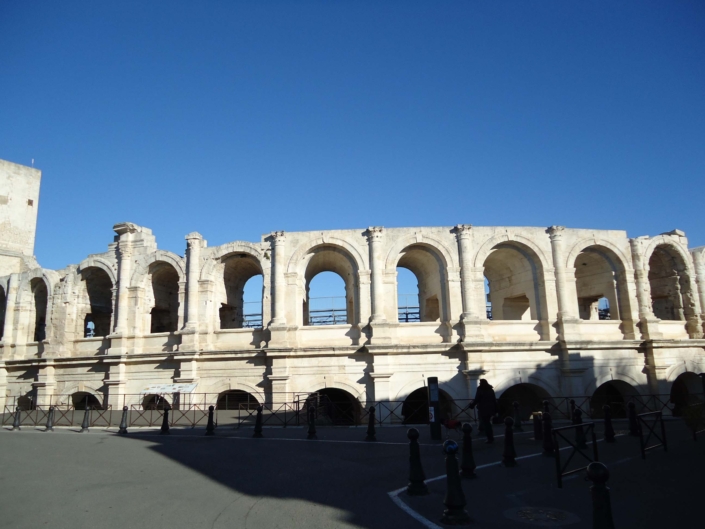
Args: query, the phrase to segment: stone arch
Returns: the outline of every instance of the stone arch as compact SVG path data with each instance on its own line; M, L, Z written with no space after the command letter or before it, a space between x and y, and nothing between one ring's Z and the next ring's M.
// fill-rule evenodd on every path
M653 312L656 317L663 320L689 321L689 332L692 336L699 333L697 319L698 307L697 291L694 284L690 255L680 246L665 236L654 237L644 252L644 263L647 271Z
M623 251L624 250L610 240L598 237L587 237L580 240L573 245L568 252L564 264L565 268L572 268L577 256L586 249L592 247L602 247L610 251L614 256L612 259L616 258L615 265L619 265L622 270L632 269L632 263L631 256Z
M684 371L675 378L671 385L669 399L673 407L673 416L683 416L685 410L688 406L702 403L705 398L703 384L703 380L696 373L688 371Z
M602 385L607 382L614 381L619 381L627 383L634 388L639 396L642 392L641 389L644 385L631 376L621 372L617 372L615 373L607 373L597 376L593 379L585 386L584 395L591 395Z
M146 279L150 272L150 266L158 262L169 264L176 270L179 278L179 282L185 282L186 275L184 259L176 254L163 250L157 250L137 260L129 284L132 287L138 287L143 286Z
M475 262L477 267L482 268L483 273L489 284L489 291L493 320L524 320L545 321L549 319L545 284L547 270L553 270L547 266L544 254L538 246L527 238L520 236L510 237L506 234L493 237L481 247L476 256Z
M705 361L691 360L691 361L679 363L672 366L666 371L666 381L672 383L681 375L688 372L693 372L698 373L705 372Z
M84 385L80 386L77 382L72 384L66 385L59 394L59 402L56 404L72 404L71 397L77 393L88 393L92 395L104 406L106 402L106 394L98 389L97 387Z
M498 405L500 416L504 417L509 416L513 416L514 408L512 403L517 402L519 405L519 412L522 421L528 421L532 412L543 410L542 402L551 398L551 394L543 387L537 384L530 382L523 382L505 388L498 397Z
M327 378L315 377L313 382L307 384L308 389L303 392L306 393L312 393L318 390L327 388L338 389L348 392L364 407L367 401L365 389L360 389L359 387L348 382L337 380L328 380Z
M264 270L261 265L261 261L251 254L242 252L228 252L219 258L218 266L213 270L223 271L214 282L214 292L218 314L219 328L224 329L242 328L248 325L245 317L246 309L244 297L246 284L254 277L261 276L264 291ZM263 311L263 305L265 298L264 292L262 290L259 306L260 321Z
M93 267L101 269L107 273L113 285L116 285L118 280L114 266L117 266L102 257L90 256L89 257L80 262L76 271L77 275L84 269L91 267Z
M625 418L627 415L628 404L641 395L637 386L624 380L611 378L601 383L596 384L596 388L591 394L590 402L591 418L600 418L604 417L603 405L609 405L611 409L612 417L617 418Z
M252 394L261 403L265 403L265 395L263 390L249 383L238 380L224 379L220 379L203 388L203 392L208 395L209 404L215 405L217 401L218 395L226 391L233 390L240 390Z
M426 378L418 379L407 381L396 393L394 401L403 401L414 391L422 387L427 387ZM439 380L439 389L443 390L452 400L456 401L465 399L465 395L459 393L457 389L451 384L451 380L450 379L446 381Z
M580 319L598 319L592 308L596 308L597 302L600 297L604 297L610 302L610 319L626 320L631 321L632 317L632 301L629 292L627 272L630 261L618 247L608 241L593 239L584 239L571 248L567 268L575 270L575 284L578 301Z
M88 335L88 322L92 322L95 337L109 335L112 328L112 318L115 300L113 295L115 287L114 276L107 271L104 266L96 266L90 265L77 268L75 275L75 287L77 316L75 321L77 337L82 338Z
M559 395L560 391L556 386L548 382L542 377L533 373L527 377L517 376L511 375L499 378L494 384L491 377L486 377L489 383L493 385L497 397L500 397L505 391L511 387L523 384L530 384L538 387L545 391L550 396ZM470 397L474 397L472 394Z
M415 245L425 246L431 249L442 258L444 267L458 268L459 265L455 257L456 253L452 251L440 240L434 237L423 234L410 234L396 240L393 245L389 248L385 261L385 269L390 270L394 269L401 256L401 254L407 247Z
M349 249L351 245L342 246L338 244L339 239L330 238L319 244L306 246L306 252L297 252L289 262L289 273L295 273L302 287L297 296L297 304L301 301L301 309L297 318L297 324L304 325L309 325L309 286L312 279L321 272L332 272L340 276L345 284L347 324L356 325L360 323L360 285L359 274L361 262L359 252L352 253Z
M450 303L448 273L448 263L451 258L447 251L439 250L439 246L431 244L424 240L418 243L416 237L407 237L395 245L389 255L387 262L394 270L398 267L405 268L413 273L418 283L418 301L420 321L433 322L433 321L446 322L450 320ZM411 242L405 246L399 246L404 242ZM398 310L394 313L398 317Z
M327 246L338 247L349 254L355 263L358 270L368 270L367 259L362 255L357 247L346 240L336 237L332 237L323 235L323 236L307 241L296 249L287 263L286 274L296 273L299 277L301 274L301 268L304 257L318 247Z
M201 266L199 277L200 280L217 280L214 276L216 266L225 259L232 255L239 254L245 254L256 260L263 271L271 267L271 261L265 258L265 252L258 246L252 243L241 241L237 241L214 247L209 249L211 253Z

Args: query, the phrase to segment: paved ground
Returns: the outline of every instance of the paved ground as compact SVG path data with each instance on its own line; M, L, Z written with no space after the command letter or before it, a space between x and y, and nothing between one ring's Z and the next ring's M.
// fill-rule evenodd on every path
M319 441L307 441L305 428L265 429L265 439L251 439L252 430L217 429L217 436L206 438L203 430L173 430L170 436L160 436L156 430L131 430L127 438L97 429L83 435L67 429L46 433L26 427L20 432L0 431L0 527L25 528L143 527L156 528L321 528L325 527L408 528L434 527L441 515L445 480L430 481L431 495L412 499L401 493L398 497L410 513L401 509L387 494L407 484L408 452L404 428L378 428L378 443L364 443L364 428L319 428ZM669 453L654 449L643 462L639 457L638 438L620 437L615 445L600 444L600 455L612 472L610 483L617 528L683 526L690 520L695 528L703 493L702 477L705 473L705 435L696 444L680 422L669 423ZM521 459L519 468L509 469L495 464L501 457L503 439L498 437L496 445L485 445L480 439L474 443L477 465L491 465L478 470L479 479L463 482L469 511L476 521L475 527L531 527L506 517L505 512L527 507L561 508L579 520L567 527L591 528L589 486L580 475L566 481L563 489L556 489L554 461L540 456ZM429 479L443 474L445 466L439 443L429 440L426 426L420 439L424 468ZM524 457L541 451L529 433L517 436L517 452Z

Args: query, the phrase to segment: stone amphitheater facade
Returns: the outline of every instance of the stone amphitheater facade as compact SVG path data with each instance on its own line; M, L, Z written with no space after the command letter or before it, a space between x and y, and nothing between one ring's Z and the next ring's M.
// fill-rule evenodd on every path
M361 403L401 401L436 376L446 397L460 401L473 395L479 377L489 379L499 394L518 384L527 384L550 396L589 395L605 383L618 382L638 394L668 394L677 376L705 372L705 247L689 249L684 233L677 230L651 237L628 238L625 231L531 227L492 227L461 225L453 227L386 228L270 233L257 242L238 241L211 247L198 232L186 235L185 257L159 249L150 229L127 222L114 225L116 236L106 251L60 270L47 270L26 257L20 270L0 277L0 301L4 307L0 348L0 406L28 395L36 405L47 405L77 393L88 393L115 408L153 384L191 384L198 393L216 395L238 389L271 404L331 387L345 391ZM326 271L337 273L345 282L347 323L333 325L309 325L308 286L316 274ZM410 269L419 281L419 322L398 322L397 267ZM263 276L262 326L243 327L243 285L255 275ZM601 297L609 300L609 319L601 319L596 304ZM85 337L86 321L94 321L96 337ZM487 301L492 306L492 320L487 316Z

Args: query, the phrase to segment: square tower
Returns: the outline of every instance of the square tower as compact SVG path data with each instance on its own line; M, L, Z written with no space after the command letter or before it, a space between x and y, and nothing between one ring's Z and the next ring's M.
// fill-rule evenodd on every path
M34 249L41 177L40 170L6 161L0 159L0 276L21 272L34 261Z

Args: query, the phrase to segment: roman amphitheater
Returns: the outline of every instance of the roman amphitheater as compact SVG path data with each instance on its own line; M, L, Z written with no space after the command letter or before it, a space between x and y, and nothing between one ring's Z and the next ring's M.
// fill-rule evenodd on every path
M424 395L428 377L437 377L445 405L458 404L473 396L479 378L486 378L499 394L515 399L648 397L668 402L703 393L700 373L705 371L705 247L691 249L682 230L629 239L625 231L534 227L448 226L444 227L370 228L303 232L275 231L254 242L236 241L213 247L196 231L185 236L184 256L159 249L151 229L127 222L114 224L115 239L105 242L105 249L57 271L40 267L33 255L40 177L39 170L0 161L0 404L5 410L91 402L96 408L146 407L159 402L221 406L225 395L239 404L253 402L273 407L315 394L365 407L373 403L402 403L416 395ZM327 319L309 309L309 284L321 272L334 272L345 282L345 303L339 318ZM418 302L398 306L397 270L411 270L418 282ZM245 282L262 275L262 306L247 314L242 300Z

